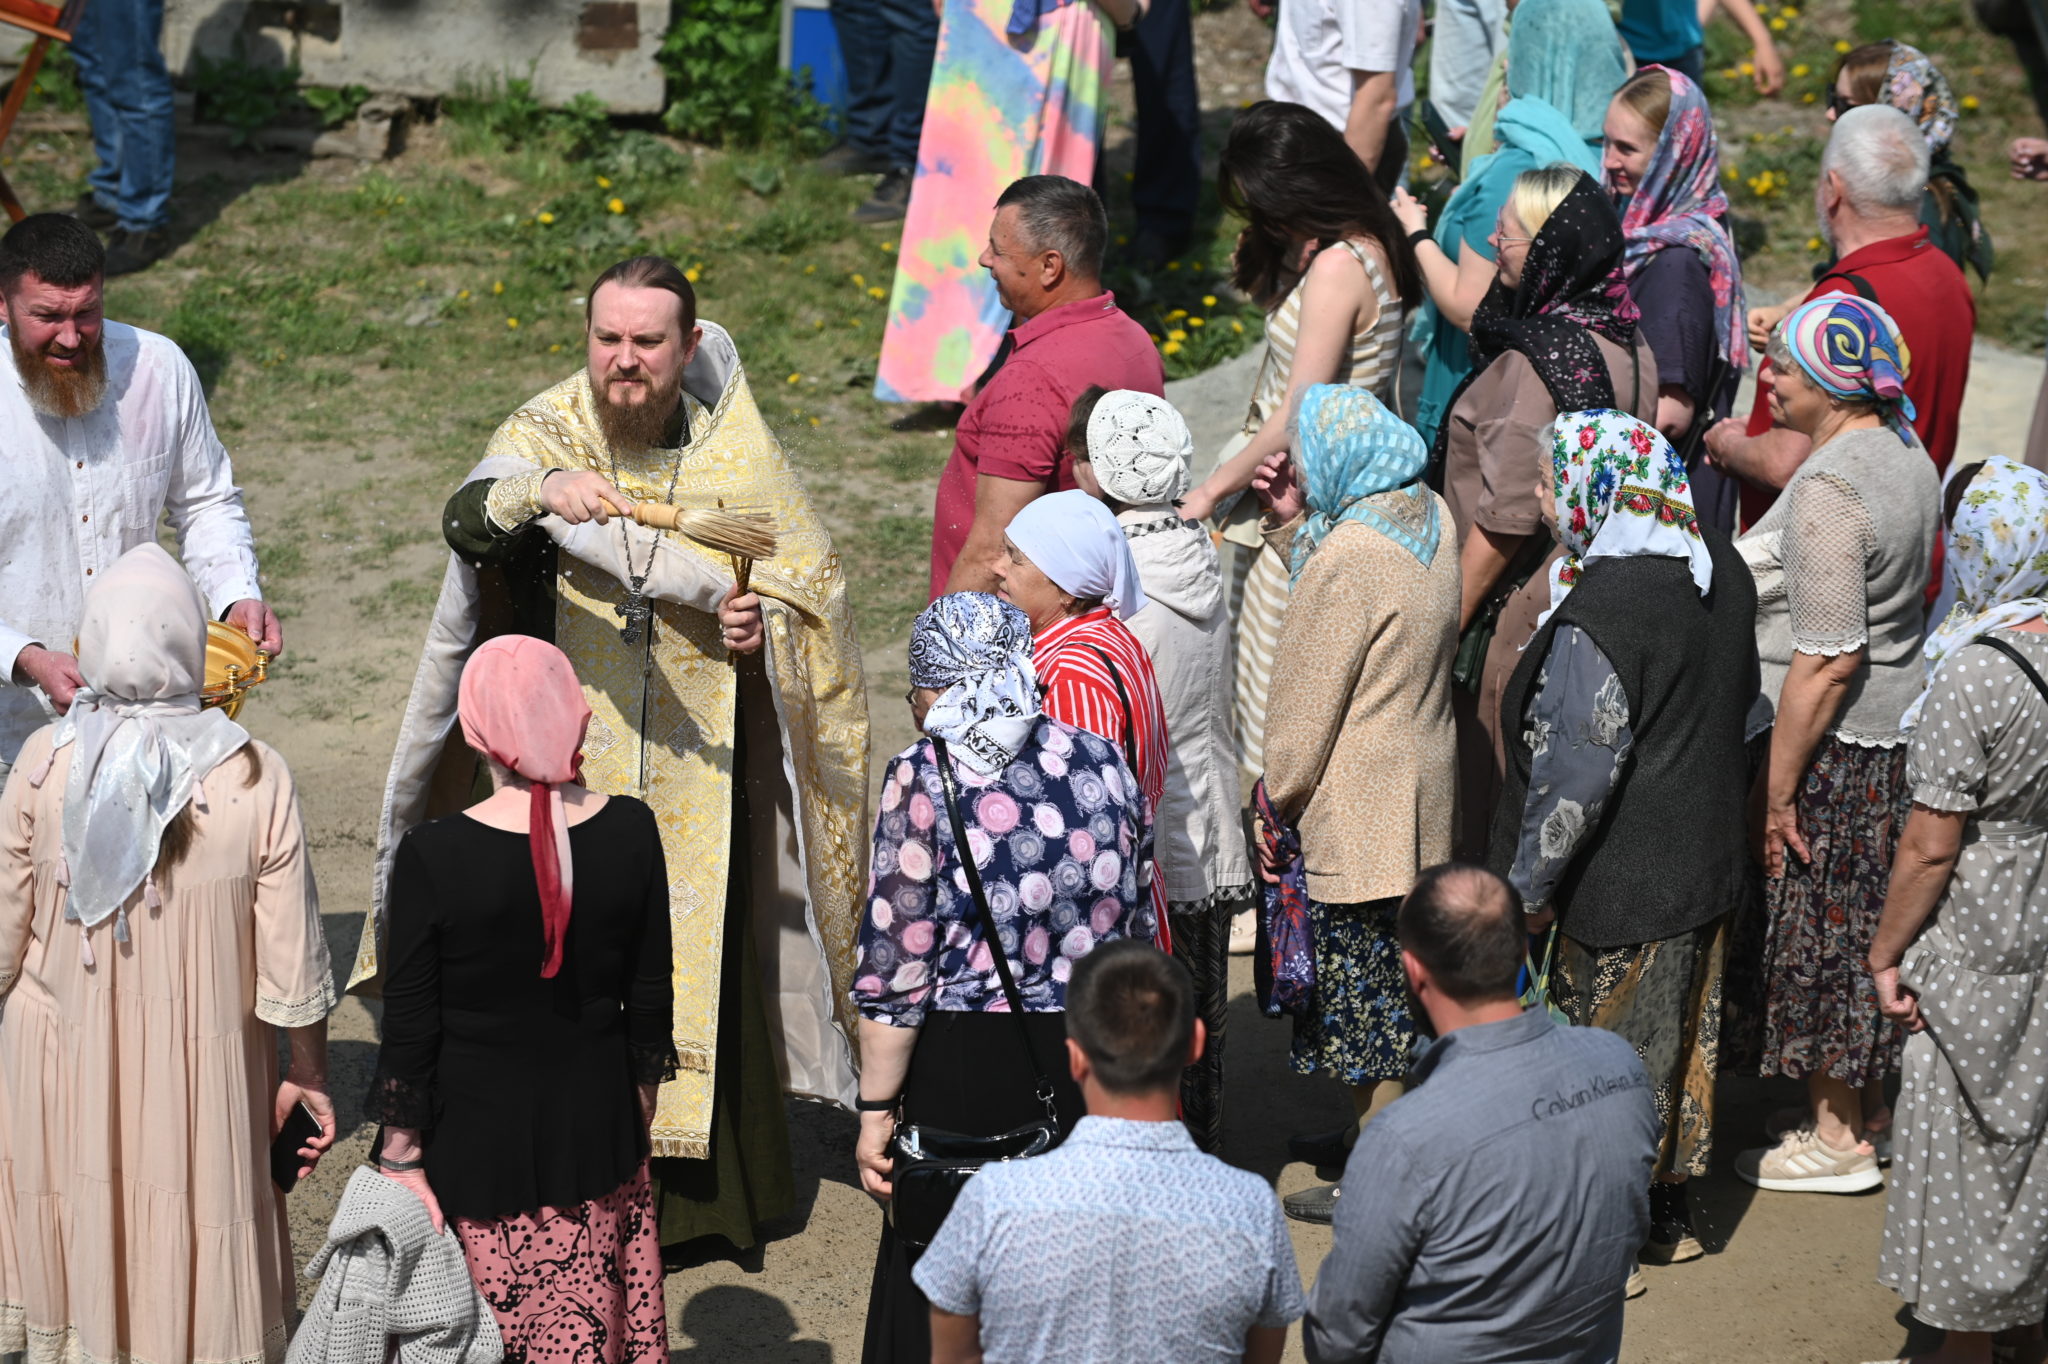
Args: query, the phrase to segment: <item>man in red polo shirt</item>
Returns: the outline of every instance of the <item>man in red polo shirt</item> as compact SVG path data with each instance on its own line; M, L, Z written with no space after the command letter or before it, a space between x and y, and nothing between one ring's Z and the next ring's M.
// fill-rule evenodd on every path
M1067 178L1041 175L1017 180L1002 193L980 264L992 274L1002 303L1016 316L991 372L958 421L956 443L937 490L930 570L931 596L957 591L995 592L994 561L1011 518L1041 493L1075 487L1064 439L1073 401L1091 384L1163 394L1163 363L1144 328L1119 309L1099 281L1108 231L1106 213L1094 190Z
M1940 472L1945 471L1954 452L1974 333L1975 303L1966 279L1951 259L1932 243L1917 218L1930 163L1925 140L1909 117L1886 104L1851 108L1838 119L1823 156L1815 200L1823 235L1838 253L1836 262L1805 297L1854 292L1879 303L1897 323L1910 357L1905 389L1918 411L1913 426ZM1806 436L1772 423L1768 405L1769 385L1760 371L1756 403L1748 421L1729 417L1708 430L1704 444L1716 465L1741 477L1742 524L1754 525L1811 451ZM1751 340L1758 350L1794 305L1751 310ZM1933 581L1941 581L1938 557Z

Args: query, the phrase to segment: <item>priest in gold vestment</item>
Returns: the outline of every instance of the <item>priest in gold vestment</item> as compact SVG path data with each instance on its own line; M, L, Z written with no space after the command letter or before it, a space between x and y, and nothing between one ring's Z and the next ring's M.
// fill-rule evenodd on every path
M486 638L510 631L552 640L572 659L592 713L580 779L593 790L639 796L657 814L670 881L678 1074L661 1086L650 1130L664 1246L712 1234L751 1248L758 1225L792 1211L794 1195L783 1091L850 1106L857 1088L849 989L864 876L869 731L862 671L839 561L782 449L759 415L730 336L696 317L694 291L670 261L642 256L610 268L590 291L586 369L527 402L504 423L442 517L452 554L386 785L374 895L349 988L377 993L386 887L399 838L417 822L461 809L489 791L456 723L457 684L467 655ZM779 533L775 556L753 564L750 593L737 592L732 561L678 534L657 532L614 513L642 500L767 514Z

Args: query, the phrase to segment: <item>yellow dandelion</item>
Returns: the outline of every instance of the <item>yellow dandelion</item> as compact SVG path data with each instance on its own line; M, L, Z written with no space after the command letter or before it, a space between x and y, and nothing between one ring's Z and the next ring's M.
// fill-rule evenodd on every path
M699 281L701 277L701 271L700 267L692 266L684 272L686 280L693 284Z
M1846 40L1838 39L1833 45L1833 50L1839 54L1845 54L1852 50L1851 44Z
M611 189L614 183L607 177L603 175L597 175L595 178L597 187L601 189Z
M862 325L861 319L857 317L849 319L848 324L850 328L859 329Z
M816 273L817 267L815 264L806 264L801 271L805 275L812 275Z
M471 295L471 291L467 289L458 290L457 298L461 301L466 301L470 299Z
M1809 91L1802 96L1802 102L1809 105L1817 102L1817 93Z
M1161 348L1164 355L1171 356L1180 353L1183 347L1180 341L1169 339Z
M870 286L866 291L869 297L878 301L885 299L888 296L886 290L879 286Z
M1244 324L1239 320L1233 319L1230 324L1230 328L1234 335L1242 335L1244 331Z
M821 418L814 415L808 418L808 424L814 428L821 426Z
M1753 62L1742 62L1738 69L1740 75L1744 77L1750 77L1754 75L1754 66Z
M888 254L894 253L897 248L895 241L888 241L880 244L880 249L883 253Z
M1723 179L1731 183L1739 179L1739 170L1737 166L1731 163L1723 169Z
M1178 321L1188 316L1188 312L1184 309L1177 308L1166 313L1166 320L1170 322Z
M1811 67L1806 64L1803 63L1794 65L1791 71L1792 76L1796 78L1804 78L1811 74Z
M556 220L555 215L551 212L543 211L537 215L537 221L543 225L552 225Z
M1202 301L1203 306L1213 308L1217 302L1217 297L1212 294L1203 296Z
M1147 332L1149 338L1156 346L1162 339L1159 334Z
M1171 260L1166 263L1166 269L1169 271L1178 271L1181 267L1181 262L1177 260Z
M559 353L562 349L561 343L552 343L549 348L549 353L554 354Z
M608 200L606 206L609 212L616 214L623 214L627 207L622 199L615 196Z
M1197 316L1188 318L1188 326L1192 328L1199 328L1206 325L1206 320L1202 317Z
M814 325L814 329L822 330L826 325L825 319L819 318Z
M402 205L406 202L406 196L400 195L394 199L395 204Z
M1769 28L1775 32L1784 32L1788 27L1788 23L1783 17L1773 17L1769 22Z
M856 288L865 288L867 283L864 275L860 273L856 272L850 275L850 279Z
M1973 112L1980 108L1980 101L1975 95L1966 95L1961 98L1960 103L1962 109L1967 112Z
M1800 13L1796 6L1787 5L1781 7L1779 12L1780 16L1789 20L1798 18Z
M797 372L792 372L787 376L786 381L789 385L794 385L800 382L802 378L801 374Z
M1735 67L1729 67L1723 69L1720 74L1724 79L1733 80L1737 78L1740 74Z
M1808 237L1806 244L1806 249L1810 252L1816 252L1822 249L1824 244L1822 238L1817 235Z
M1171 342L1184 342L1187 338L1187 334L1185 330L1176 328L1171 330L1167 333L1167 339Z
M506 327L510 330L517 330L520 325L518 317L507 317L505 320Z
M503 280L498 280L493 282L492 291L493 295L502 295L505 290L505 286Z

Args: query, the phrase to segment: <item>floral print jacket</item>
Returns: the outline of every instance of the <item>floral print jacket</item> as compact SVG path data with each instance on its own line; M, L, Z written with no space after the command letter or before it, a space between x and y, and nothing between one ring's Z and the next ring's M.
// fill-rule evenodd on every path
M967 837L1001 941L1027 1012L1061 1012L1073 963L1103 940L1156 937L1149 882L1153 863L1151 813L1119 750L1098 736L1044 717L1014 763L992 777L953 762ZM932 743L923 739L893 759L882 787L853 993L861 1017L897 1026L919 1027L927 1011L1007 1011L983 922L966 887Z
M1575 626L1565 625L1555 631L1524 719L1525 737L1531 746L1531 771L1520 839L1510 878L1531 912L1549 903L1577 851L1596 828L1633 743L1629 702L1614 667L1590 636Z

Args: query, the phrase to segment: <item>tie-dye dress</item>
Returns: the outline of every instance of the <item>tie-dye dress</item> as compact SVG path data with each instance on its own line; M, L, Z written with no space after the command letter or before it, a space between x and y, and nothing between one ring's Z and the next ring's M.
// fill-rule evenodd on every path
M1102 133L1103 101L1113 56L1112 25L1090 0L1043 6L1034 26L1013 39L1008 32L1014 10L1035 0L945 0L913 186L902 236L874 393L882 401L959 401L993 358L1010 319L988 274L977 262L985 245L996 199L1012 181L1032 174L1056 174L1087 184L1092 181Z

